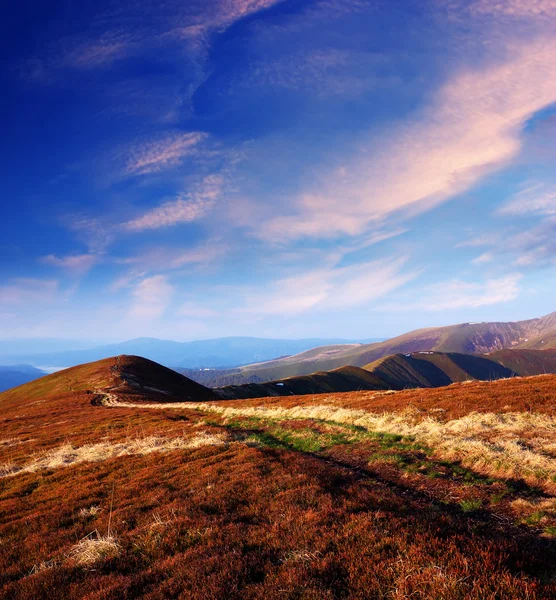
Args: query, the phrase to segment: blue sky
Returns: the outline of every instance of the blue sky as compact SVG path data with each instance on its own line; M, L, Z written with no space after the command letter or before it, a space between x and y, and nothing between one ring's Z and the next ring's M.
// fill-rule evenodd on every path
M2 49L0 115L2 136L0 329L3 337L59 337L113 340L147 336L185 340L232 335L271 337L386 337L419 327L468 321L529 319L556 310L556 0L344 0L257 0L41 2L26 0L12 5L0 28Z

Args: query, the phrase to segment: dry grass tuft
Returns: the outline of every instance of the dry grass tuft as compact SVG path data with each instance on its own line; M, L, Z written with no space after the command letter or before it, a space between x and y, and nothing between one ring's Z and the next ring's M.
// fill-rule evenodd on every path
M78 566L88 566L93 565L101 561L111 559L117 557L121 551L121 547L116 538L110 535L102 536L96 530L78 542L70 551L68 558L74 561Z
M166 452L181 449L194 449L209 445L223 445L228 442L223 436L202 433L190 438L179 437L175 438L166 438L158 436L152 436L113 443L105 442L74 447L70 442L36 457L26 465L20 466L12 464L7 464L0 466L0 477L39 471L40 470L61 468L84 462L97 462L123 456L136 455L145 455L154 452Z
M91 517L94 517L102 511L101 507L97 505L93 505L87 508L81 508L78 512L78 516L82 519L87 519Z

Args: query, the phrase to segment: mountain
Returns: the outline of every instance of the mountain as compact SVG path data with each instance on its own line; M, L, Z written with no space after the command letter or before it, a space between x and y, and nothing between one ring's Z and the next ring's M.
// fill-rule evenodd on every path
M0 392L4 391L17 386L27 383L45 375L45 372L30 365L22 364L17 364L19 365L0 366Z
M313 373L317 371L330 370L346 365L362 367L388 355L422 352L488 353L504 349L545 349L556 348L556 312L544 317L525 321L502 323L467 323L450 326L416 330L382 342L349 346L324 346L284 358L242 366L235 375L235 383L256 381L260 382ZM217 377L213 377L214 384L218 385Z
M246 337L229 337L207 340L180 342L150 338L139 338L116 344L105 345L86 349L60 352L38 353L21 355L16 358L33 364L66 367L91 362L122 354L142 356L170 367L209 368L222 367L232 367L298 353L323 344L336 344L335 349L356 347L360 345L341 340L313 339L269 339Z
M296 376L265 382L255 382L238 385L227 385L214 389L220 396L227 399L347 392L366 390L400 390L410 388L430 388L446 386L454 383L475 380L489 381L519 376L527 376L556 373L556 350L505 350L486 355L474 355L459 353L444 353L428 351L406 354L394 354L377 360L363 367L344 366L333 370L313 373L309 375Z

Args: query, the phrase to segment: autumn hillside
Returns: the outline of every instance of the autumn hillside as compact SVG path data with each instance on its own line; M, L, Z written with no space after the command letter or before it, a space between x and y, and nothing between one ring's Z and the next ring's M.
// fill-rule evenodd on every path
M213 401L211 391L138 357L117 357L64 371L0 394L0 599L23 600L42 598L102 600L136 599L338 599L548 599L556 597L556 376L550 375L485 382L471 381L431 389L381 390Z

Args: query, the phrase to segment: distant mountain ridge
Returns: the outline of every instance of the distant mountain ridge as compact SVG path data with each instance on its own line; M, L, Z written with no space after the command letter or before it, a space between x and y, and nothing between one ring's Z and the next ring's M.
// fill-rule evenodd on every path
M337 369L261 383L251 383L214 388L209 388L157 363L142 357L123 355L77 366L46 376L4 393L0 398L13 398L21 401L73 393L90 396L89 402L96 403L115 394L127 397L135 401L154 400L159 402L220 400L347 392L367 390L373 391L400 390L408 388L433 388L471 380L493 380L512 377L556 373L556 350L503 350L487 356L424 351L410 354L397 354L382 358L364 367L345 366Z
M99 360L117 355L139 355L170 367L213 368L232 367L294 354L322 345L333 344L342 348L360 346L360 342L351 342L347 340L311 338L303 339L271 339L248 337L228 337L187 342L179 342L154 338L138 338L120 343L103 345L92 348L59 352L18 355L12 357L13 361L61 367L67 367Z
M19 386L32 381L45 375L45 372L30 365L24 364L16 364L18 365L0 366L0 392Z
M417 330L380 342L349 347L322 346L285 358L242 366L234 375L237 384L255 381L261 382L295 376L306 375L319 371L328 371L345 365L362 367L388 355L421 352L448 352L478 354L484 354L506 349L556 349L556 311L548 315L540 318L523 321L503 323L466 323L450 326L429 328ZM227 373L223 382L227 382L231 374ZM213 385L219 385L217 379L213 377Z
M459 382L475 380L489 381L519 376L529 376L556 373L556 350L503 350L487 355L475 355L459 353L446 353L427 351L408 354L394 354L380 359L363 367L345 366L336 369L260 383L246 383L242 385L229 385L213 390L226 399L247 398L345 392L367 390L400 390L410 388L437 388Z

